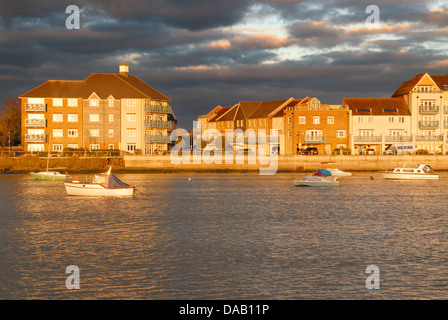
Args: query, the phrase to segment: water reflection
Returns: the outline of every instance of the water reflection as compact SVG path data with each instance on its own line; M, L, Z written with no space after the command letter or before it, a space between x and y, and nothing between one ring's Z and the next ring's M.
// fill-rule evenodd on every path
M137 185L138 196L133 198L109 198L67 197L62 183L30 180L27 176L0 179L0 251L0 297L16 299L42 298L47 299L298 299L446 298L444 280L448 275L446 231L447 223L445 190L448 186L448 175L443 173L440 181L385 181L378 175L371 181L371 172L345 179L339 188L294 188L292 181L298 174L278 174L274 176L261 176L254 174L161 174L121 175L122 180ZM381 272L381 291L370 291L365 288L365 267L377 264ZM74 264L81 270L81 290L70 291L65 288L65 267Z

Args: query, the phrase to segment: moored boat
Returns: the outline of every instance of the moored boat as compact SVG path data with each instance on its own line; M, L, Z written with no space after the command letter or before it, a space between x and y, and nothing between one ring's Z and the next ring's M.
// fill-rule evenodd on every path
M415 167L397 167L390 170L386 172L382 172L382 174L385 179L404 180L432 180L439 179L439 175L433 170L430 165L426 164L419 164Z
M67 181L68 179L68 175L66 174L61 174L60 172L56 171L47 171L43 172L31 172L30 175L36 180L58 181Z
M352 176L352 174L351 172L347 172L342 170L338 168L328 168L330 169L325 169L330 172L332 176L339 177Z
M308 175L301 179L295 180L293 180L294 185L298 187L327 187L338 186L340 185L340 181L335 177L330 175L330 174L331 173L326 170L319 170L313 175Z
M123 182L114 175L109 171L106 173L96 174L91 182L82 182L77 180L64 183L67 195L72 196L135 196L136 187L130 185Z

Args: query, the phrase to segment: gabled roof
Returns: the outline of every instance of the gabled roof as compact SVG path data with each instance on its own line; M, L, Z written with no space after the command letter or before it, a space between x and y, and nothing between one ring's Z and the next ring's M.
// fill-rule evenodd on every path
M237 106L239 105L236 105L228 108L230 109L228 110L224 113L218 117L214 118L213 121L233 121L237 110Z
M286 102L289 100L287 99L283 99L285 100L279 100L262 102L251 114L247 119L266 118L271 115L272 111L273 112Z
M430 75L430 76L437 85L438 86L440 90L448 90L448 74L444 74L446 75Z
M24 94L20 97L47 98L79 98L88 99L94 91L100 99L107 99L112 95L115 99L128 98L152 99L162 101L171 101L170 99L135 76L126 76L110 73L93 73L83 81L69 81L49 80L35 88Z
M401 115L399 116L412 115L404 99L399 97L400 98L344 98L342 104L343 105L347 105L352 112L353 115Z
M217 119L223 115L233 107L220 107L220 108L216 113L209 121L210 122L215 122L216 120ZM215 107L214 111L216 109Z
M410 93L410 92L422 79L427 73L423 73L413 77L411 80L403 82L399 87L394 93L392 96L392 97L396 97Z

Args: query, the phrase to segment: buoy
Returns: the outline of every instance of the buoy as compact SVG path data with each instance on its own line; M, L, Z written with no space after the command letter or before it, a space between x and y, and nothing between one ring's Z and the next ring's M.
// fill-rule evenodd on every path
M371 178L369 179L374 180L374 177L372 176L369 177Z

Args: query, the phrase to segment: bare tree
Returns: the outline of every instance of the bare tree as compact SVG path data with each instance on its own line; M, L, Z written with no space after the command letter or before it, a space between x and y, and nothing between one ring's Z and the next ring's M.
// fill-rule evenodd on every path
M4 103L3 108L0 112L0 144L3 146L8 146L10 141L11 146L16 146L21 144L21 106L19 98L8 98Z

